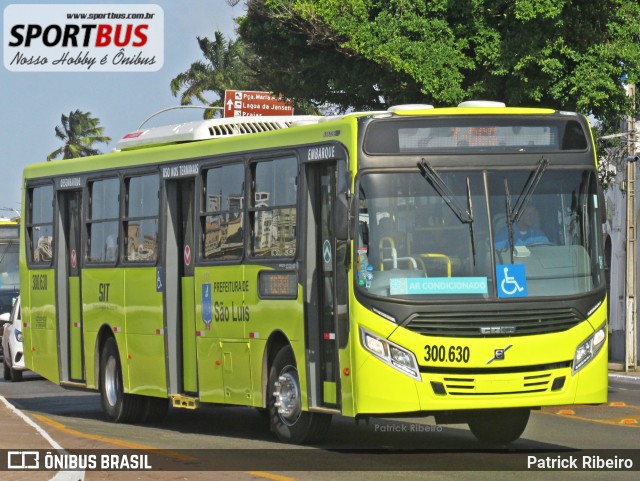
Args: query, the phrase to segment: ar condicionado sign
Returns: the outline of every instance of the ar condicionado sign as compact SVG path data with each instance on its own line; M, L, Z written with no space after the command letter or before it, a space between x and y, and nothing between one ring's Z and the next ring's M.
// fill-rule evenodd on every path
M226 90L224 104L224 117L259 116L268 116L281 115L285 116L292 115L294 110L292 101L282 98L276 97L269 92L232 90Z

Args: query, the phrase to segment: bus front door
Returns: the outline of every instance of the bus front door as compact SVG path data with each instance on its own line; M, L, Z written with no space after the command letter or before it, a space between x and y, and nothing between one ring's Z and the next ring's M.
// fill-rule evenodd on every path
M60 373L62 382L85 383L85 369L83 344L84 340L81 303L81 270L80 265L82 190L70 190L58 192L58 232L56 282L57 286L57 310Z
M347 243L336 239L332 221L336 195L346 185L345 165L344 161L307 165L307 181L309 196L307 223L307 238L305 258L307 259L307 277L305 295L306 308L307 346L308 359L307 370L309 389L309 406L339 411L341 406L341 398L339 350L346 343L347 309L347 277L345 263L347 252Z
M195 327L194 270L196 248L194 230L196 215L195 210L195 178L166 180L165 191L167 206L165 228L166 247L163 258L164 281L165 335L168 380L167 385L169 395L187 394L196 395L198 390Z

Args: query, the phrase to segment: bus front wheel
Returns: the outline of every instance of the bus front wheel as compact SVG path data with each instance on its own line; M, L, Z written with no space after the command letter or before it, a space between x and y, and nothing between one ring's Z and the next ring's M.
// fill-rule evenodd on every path
M144 408L142 397L124 393L123 385L121 364L117 346L115 339L109 338L105 343L101 353L100 370L100 389L102 405L103 409L111 421L118 423L124 423L139 421Z
M471 431L478 440L485 442L499 444L504 444L513 442L521 436L525 429L530 415L530 409L502 409L479 411L469 419L468 424Z
M268 410L271 429L281 441L296 444L307 444L319 441L328 431L332 416L321 413L313 413L302 411L301 391L296 361L291 347L287 346L278 352L269 371L268 390Z

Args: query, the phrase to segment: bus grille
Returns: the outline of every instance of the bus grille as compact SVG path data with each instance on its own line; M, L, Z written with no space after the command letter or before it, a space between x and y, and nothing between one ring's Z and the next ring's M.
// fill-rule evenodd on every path
M551 390L554 377L549 373L538 375L521 376L521 379L513 384L510 389L506 389L499 383L482 382L482 380L474 377L444 377L444 386L447 394L454 396L495 395L526 394L540 393Z
M403 327L423 335L447 337L493 337L518 336L559 332L567 330L578 324L585 319L573 308L559 308L553 309L524 311L518 310L500 310L468 312L446 312L420 313L411 318Z
M522 395L549 392L557 392L564 389L567 377L570 372L572 361L562 361L556 363L533 365L492 368L458 368L430 366L420 366L420 371L429 382L435 394L453 396Z

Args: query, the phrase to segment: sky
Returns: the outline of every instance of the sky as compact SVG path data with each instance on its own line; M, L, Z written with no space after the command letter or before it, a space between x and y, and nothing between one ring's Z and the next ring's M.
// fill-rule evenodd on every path
M26 165L43 161L52 152L63 145L55 136L53 128L61 123L61 115L78 109L98 118L105 134L113 139L109 144L96 144L96 148L106 153L114 149L118 140L126 134L135 130L150 115L164 108L179 105L179 98L172 96L169 86L171 79L188 69L194 61L204 59L196 40L196 36L213 38L216 30L220 30L228 39L236 36L234 18L245 15L243 2L232 8L223 0L113 0L105 2L86 0L65 0L48 4L109 4L113 5L134 4L156 4L164 11L164 64L157 72L14 72L6 69L4 62L0 66L0 197L0 217L15 215L5 209L20 210L22 171ZM202 119L200 110L189 109L164 113L150 121L148 125L164 125ZM2 11L9 5L42 4L45 0L12 1L2 0ZM3 14L3 31L5 23Z

